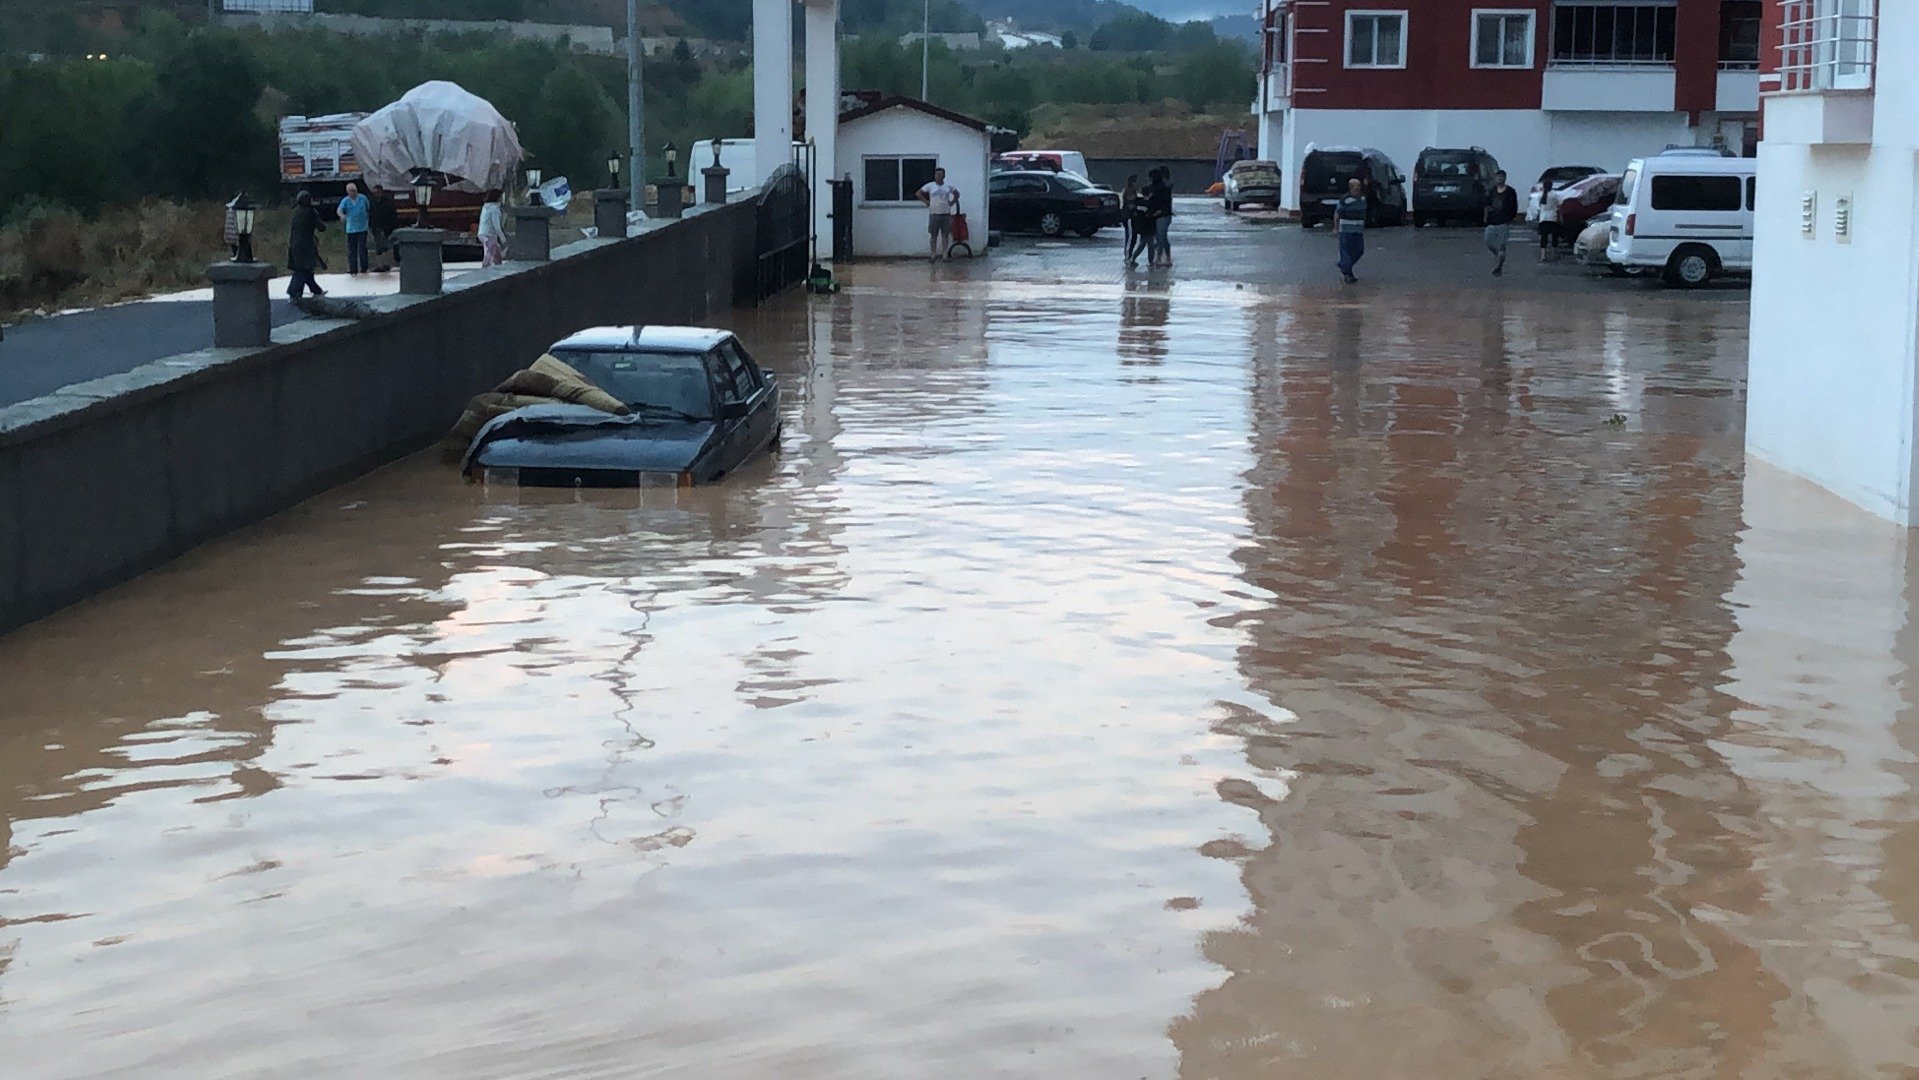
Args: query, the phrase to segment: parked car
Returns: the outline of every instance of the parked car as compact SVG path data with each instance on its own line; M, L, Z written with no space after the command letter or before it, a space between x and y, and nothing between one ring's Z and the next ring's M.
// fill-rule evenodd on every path
M777 444L780 437L778 384L753 361L737 338L727 331L692 327L619 327L586 329L554 345L549 352L626 406L630 415L616 415L584 405L542 404L515 410L489 421L473 439L462 466L468 478L538 487L591 487L685 486L717 480Z
M1349 181L1357 177L1365 186L1369 207L1368 225L1373 226L1402 225L1406 218L1406 197L1405 178L1391 159L1378 149L1337 146L1319 147L1311 146L1303 159L1300 171L1300 214L1302 226L1308 228L1333 219L1334 209L1347 192Z
M1616 197L1621 177L1617 174L1600 173L1582 178L1551 192L1549 196L1549 208L1554 211L1561 235L1569 241L1578 236L1592 220L1607 216Z
M995 228L1010 231L1037 231L1047 236L1058 236L1070 231L1089 238L1103 228L1121 224L1120 195L1071 173L1029 170L994 173L989 180L989 216Z
M1557 166L1545 170L1530 190L1526 212L1526 222L1536 224L1547 205L1547 199L1552 193L1589 176L1601 174L1603 170L1590 166Z
M1477 223L1481 221L1487 197L1493 185L1493 175L1500 170L1497 160L1482 148L1427 148L1421 151L1416 162L1412 195L1412 214L1415 228L1429 223L1442 224L1450 219Z
M1631 161L1622 177L1613 209L1608 251L1609 260L1629 271L1660 271L1670 285L1685 287L1701 287L1726 270L1749 270L1752 264L1757 161L1752 159L1697 155L1665 154Z
M1248 203L1259 203L1278 210L1283 198L1282 178L1277 163L1263 160L1244 160L1233 163L1222 179L1224 207L1229 211L1236 211Z
M1578 234L1573 244L1573 253L1578 262L1585 265L1610 267L1615 273L1624 273L1621 269L1611 264L1607 254L1610 241L1611 224L1609 216L1601 216L1588 222Z
M1015 150L998 155L993 160L993 171L1043 171L1071 173L1082 178L1089 176L1086 160L1082 152L1066 150Z

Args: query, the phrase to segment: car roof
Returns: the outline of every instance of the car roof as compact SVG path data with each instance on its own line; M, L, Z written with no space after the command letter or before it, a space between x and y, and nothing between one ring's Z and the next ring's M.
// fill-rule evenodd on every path
M596 327L577 332L552 346L554 350L650 351L676 353L704 353L732 337L729 331L702 327L649 325Z
M1641 174L1715 175L1754 175L1757 170L1757 158L1730 158L1714 156L1662 155L1632 159L1627 168L1640 170Z

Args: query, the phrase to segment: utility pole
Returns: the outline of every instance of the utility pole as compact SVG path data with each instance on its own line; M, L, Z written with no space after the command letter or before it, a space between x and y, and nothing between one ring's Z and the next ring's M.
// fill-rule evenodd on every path
M629 142L629 163L630 207L636 211L643 206L645 175L644 127L643 122L642 47L638 14L639 0L627 0L627 22Z
M922 54L922 77L921 100L928 100L929 86L930 34L930 0L925 0L923 13Z

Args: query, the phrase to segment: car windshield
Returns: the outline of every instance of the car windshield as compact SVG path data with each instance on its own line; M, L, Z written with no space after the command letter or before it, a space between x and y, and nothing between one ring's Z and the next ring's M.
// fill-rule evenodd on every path
M1079 191L1092 189L1095 185L1073 174L1061 172L1054 176L1060 184L1069 190Z
M1628 169L1622 177L1615 202L1619 205L1629 205L1632 199L1635 185L1638 178L1638 169Z
M1421 157L1418 164L1419 175L1427 177L1447 177L1462 178L1471 175L1473 163L1472 155L1464 153L1433 153Z
M1302 181L1308 190L1345 190L1348 181L1359 175L1361 160L1359 154L1317 153L1308 155L1302 170Z
M618 352L568 352L560 357L589 381L631 408L695 419L712 419L713 411L711 383L701 354L652 351L622 351Z

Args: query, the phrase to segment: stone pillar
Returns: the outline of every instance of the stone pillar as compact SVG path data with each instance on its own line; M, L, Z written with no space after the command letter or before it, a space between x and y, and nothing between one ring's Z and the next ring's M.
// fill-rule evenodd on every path
M793 99L792 76L793 21L791 0L754 0L753 18L755 169L752 183L760 184L791 160Z
M720 166L711 166L701 170L704 181L703 203L709 205L723 205L727 200L730 170Z
M838 0L805 0L805 34L806 136L814 144L813 174L807 178L812 191L813 228L822 261L830 258L832 227L832 189L829 183L839 174L836 158L838 113L840 98L840 53L838 33ZM968 193L969 198L977 198L979 193Z
M509 241L506 257L511 260L542 262L549 261L551 256L550 220L559 213L551 207L543 205L515 207L516 228Z
M595 193L594 220L599 237L603 239L620 239L627 236L627 217L629 201L629 193L623 189L602 189Z
M267 287L274 269L269 263L222 261L210 265L207 275L213 286L214 346L221 348L264 347L271 344L271 310Z
M684 196L684 180L676 176L668 176L656 180L656 216L663 219L676 219L682 216Z
M443 244L449 234L443 230L428 228L402 228L394 231L392 235L400 265L400 294L405 295L438 295L442 292Z

